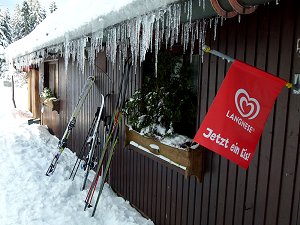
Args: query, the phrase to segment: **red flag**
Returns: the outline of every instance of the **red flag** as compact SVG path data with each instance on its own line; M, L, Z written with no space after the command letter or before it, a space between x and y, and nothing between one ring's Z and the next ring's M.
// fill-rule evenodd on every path
M251 66L238 61L234 61L229 70L209 110L194 139L194 141L223 156L244 168L247 169L255 151L256 146L258 142L269 114L277 97L287 82L279 78Z

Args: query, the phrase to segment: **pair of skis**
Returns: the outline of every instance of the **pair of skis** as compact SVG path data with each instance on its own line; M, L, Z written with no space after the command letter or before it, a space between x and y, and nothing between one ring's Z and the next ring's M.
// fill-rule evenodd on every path
M57 166L58 162L59 159L62 153L65 149L67 144L67 142L72 130L75 126L76 122L76 120L85 101L85 100L89 93L93 85L95 80L95 76L91 76L89 77L88 77L86 82L79 97L79 99L75 108L73 112L63 135L61 139L58 144L58 151L51 162L50 166L49 167L46 172L46 175L49 176L53 174Z
M93 120L88 131L88 133L78 154L78 156L71 172L70 175L69 179L75 180L74 179L77 173L82 160L83 159L86 157L88 149L89 148L91 143L90 144L90 139L93 134L94 128L98 119L100 112L100 107L97 107L97 111L96 112Z
M107 139L104 146L97 168L95 175L86 197L84 210L92 206L92 200L100 177L101 175L101 180L99 186L99 190L94 207L92 214L94 217L104 186L105 182L107 178L109 170L113 157L117 144L119 140L119 134L120 124L122 119L122 115L121 111L126 97L126 93L129 80L131 65L131 61L130 63L128 59L125 66L125 71L123 74L119 87L119 91L117 101L114 112L114 116L109 127L109 131L107 135ZM108 154L107 161L106 159L105 168L103 172L102 167L104 164L104 159L106 154Z
M99 143L99 137L98 139L100 121L104 105L104 97L101 93L101 102L100 113L97 119L96 124L94 128L92 137L91 138L91 142L90 149L88 153L86 165L85 172L84 180L83 181L82 190L84 190L86 185L87 180L90 170L93 169L94 166L91 165L94 164L94 156L96 147Z
M101 149L101 143L99 135L99 131L101 120L103 119L103 115L104 103L105 99L103 95L101 93L101 106L97 108L97 110L95 114L95 116L90 127L87 135L84 141L84 143L80 151L72 170L69 178L74 180L75 177L82 160L83 158L85 161L83 167L85 171L82 187L81 189L84 190L86 185L87 180L90 170L94 168L97 162L96 161L96 149L100 147ZM100 155L100 151L99 150L98 155ZM88 151L85 150L88 149Z

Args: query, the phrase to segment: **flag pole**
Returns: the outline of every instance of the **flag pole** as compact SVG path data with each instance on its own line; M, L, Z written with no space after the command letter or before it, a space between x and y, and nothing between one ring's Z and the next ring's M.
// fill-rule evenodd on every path
M202 50L207 53L210 53L223 59L223 60L227 60L229 62L233 62L236 60L222 53L215 50L212 50L209 46L205 45L203 45Z
M233 62L236 60L232 58L231 57L224 54L218 51L214 50L212 50L209 46L205 45L204 45L203 44L202 49L204 52L212 54L221 58L224 60L227 60L229 62ZM288 82L287 82L285 86L288 88L292 88L293 86L293 84Z

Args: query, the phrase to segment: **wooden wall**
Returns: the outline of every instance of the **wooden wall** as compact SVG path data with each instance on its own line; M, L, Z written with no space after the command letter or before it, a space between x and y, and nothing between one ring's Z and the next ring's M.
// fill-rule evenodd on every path
M111 169L110 182L112 188L139 209L142 213L150 218L158 225L176 224L181 225L251 225L300 225L300 176L299 151L300 95L293 95L290 90L284 89L280 95L269 117L253 160L248 170L244 170L213 152L207 151L205 155L205 171L203 183L198 183L194 177L185 178L182 170L147 153L132 146L126 149L121 145L125 139L120 139L120 144L116 152ZM296 53L296 42L300 35L300 5L298 0L280 1L280 5L261 6L255 13L242 17L240 22L235 18L224 21L224 25L218 28L217 39L213 40L213 27L208 33L206 41L211 47L266 71L277 75L287 80L292 80L293 73L300 73L300 58ZM108 64L106 69L108 76L99 70L95 71L87 67L83 75L70 62L67 76L65 72L63 60L60 58L59 78L61 106L60 115L60 132L57 136L61 136L78 99L82 87L87 77L93 73L97 73L97 80L77 121L76 127L73 131L69 146L73 151L79 151L97 107L100 103L100 93L111 94L106 103L110 114L116 99L118 83L120 82L122 72L115 66ZM210 55L205 55L203 64L199 63L198 96L198 125L201 123L230 65L223 60ZM132 94L140 85L140 75L132 75L128 95ZM102 64L106 57L102 55L99 59Z
M299 133L300 111L300 96L291 94L290 90L284 89L280 95L269 117L250 168L246 171L213 152L207 151L205 159L205 171L203 183L198 183L194 177L186 179L180 170L167 163L162 162L131 146L131 151L120 149L115 157L111 183L113 188L154 221L158 225L178 224L183 225L214 225L218 224L227 225L253 225L300 225L300 201ZM252 15L242 16L239 24L238 17L225 21L223 26L218 28L216 40L213 40L213 29L207 34L207 42L211 47L240 60L285 79L292 81L294 73L300 73L300 58L296 53L296 43L300 35L300 6L299 1L293 0L281 1L279 5L262 6ZM198 106L199 104L199 125L203 119L230 65L221 59L211 55L205 55L203 64L200 64Z

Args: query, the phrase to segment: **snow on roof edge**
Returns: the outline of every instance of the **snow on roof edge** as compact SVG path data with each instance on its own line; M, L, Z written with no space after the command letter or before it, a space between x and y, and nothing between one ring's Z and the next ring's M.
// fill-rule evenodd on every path
M28 35L25 37L13 43L6 48L6 54L7 58L12 59L27 55L45 48L59 44L64 43L66 39L73 40L106 28L147 13L164 7L172 3L178 2L178 0L109 0L111 1L101 0L96 3L92 0L80 0L74 1L71 0L60 9L51 14ZM73 11L72 6L77 5ZM106 7L100 7L106 4Z

